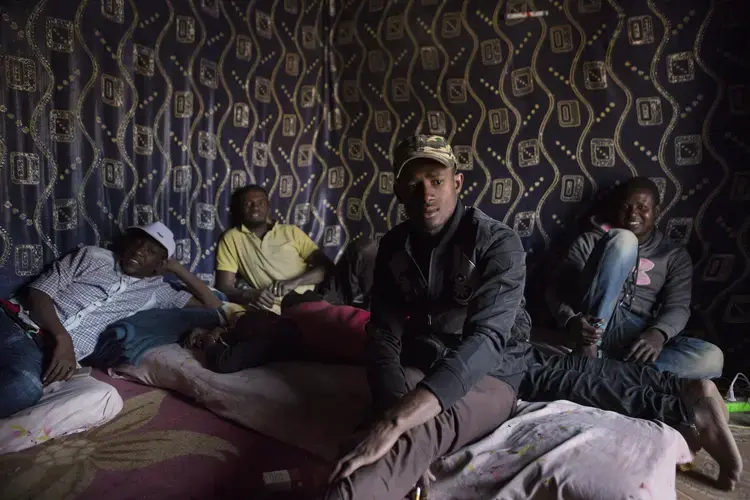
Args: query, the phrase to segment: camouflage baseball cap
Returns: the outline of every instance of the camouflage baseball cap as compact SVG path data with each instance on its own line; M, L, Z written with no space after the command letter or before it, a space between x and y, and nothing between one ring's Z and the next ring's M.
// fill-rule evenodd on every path
M413 160L423 158L434 160L449 168L456 169L456 160L452 148L448 142L444 137L437 135L416 134L405 139L396 147L394 154L393 168L397 180L406 164Z

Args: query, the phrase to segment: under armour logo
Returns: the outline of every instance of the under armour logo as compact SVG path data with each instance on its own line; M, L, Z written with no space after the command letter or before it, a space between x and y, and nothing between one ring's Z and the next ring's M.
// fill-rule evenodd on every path
M650 277L646 273L651 270L656 266L653 262L642 257L639 261L639 265L637 270L637 274L636 285L643 286L650 285L651 283Z

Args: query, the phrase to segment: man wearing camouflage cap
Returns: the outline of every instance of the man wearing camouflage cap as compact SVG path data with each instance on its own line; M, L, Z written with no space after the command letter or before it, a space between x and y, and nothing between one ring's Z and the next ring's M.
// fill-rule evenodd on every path
M451 146L440 136L415 135L404 140L395 150L393 166L396 176L396 194L405 207L409 220L391 230L382 238L375 265L370 321L367 326L366 367L376 417L361 442L335 465L326 498L401 499L420 481L434 461L488 434L513 414L516 396L529 401L564 399L639 418L660 420L683 432L693 448L704 447L721 464L720 481L729 490L739 478L743 465L718 391L711 381L688 381L646 366L582 357L544 355L529 344L530 319L524 308L525 252L519 237L511 228L474 208L465 208L458 198L463 182ZM407 373L403 367L415 367L425 374L422 380Z

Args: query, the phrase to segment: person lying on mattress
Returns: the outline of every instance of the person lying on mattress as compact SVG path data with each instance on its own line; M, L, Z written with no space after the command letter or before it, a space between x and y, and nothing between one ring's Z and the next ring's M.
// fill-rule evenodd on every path
M19 297L0 303L0 419L32 406L41 398L44 386L72 378L79 362L94 352L99 337L108 326L140 311L159 308L201 307L217 309L222 303L203 282L170 257L175 249L174 234L160 221L148 225L132 227L123 235L121 248L115 252L94 246L84 246L54 262L49 270L30 283ZM184 282L188 291L177 290L162 279L166 273L171 273Z
M352 306L330 304L315 292L310 291L300 294L293 291L288 294L281 303L281 316L265 310L251 310L239 316L229 327L212 329L194 328L185 340L185 347L203 350L205 367L219 373L230 373L263 365L270 362L291 361L307 361L362 365L364 356L365 325L369 319L369 312Z
M267 309L279 314L281 300L288 292L295 290L300 293L310 290L323 281L332 264L328 258L302 230L295 225L269 222L270 206L267 192L262 186L248 185L233 192L230 206L233 227L223 234L218 245L216 257L216 288L225 294L231 302L256 308Z
M691 259L685 248L669 240L656 226L659 209L660 193L655 183L646 177L634 177L615 188L603 213L591 219L592 227L577 238L556 270L547 289L548 304L560 327L566 330L576 344L578 353L633 362L652 363L659 370L672 372L684 378L715 378L721 375L723 367L723 353L716 345L681 334L689 319L693 270Z
M716 387L710 380L685 380L648 366L587 357L545 355L529 344L530 319L524 308L525 251L517 232L474 208L465 208L458 199L464 183L451 147L443 137L419 135L405 139L393 152L397 195L406 208L408 220L389 231L381 240L376 262L370 321L366 327L365 363L375 414L358 443L334 467L324 499L402 499L424 477L433 461L491 433L513 414L516 397L529 401L550 401L562 399L638 418L659 420L681 431L693 448L704 447L720 464L719 483L731 490L740 476L743 462L728 426L728 414ZM420 369L425 375L416 385L407 380L404 365Z

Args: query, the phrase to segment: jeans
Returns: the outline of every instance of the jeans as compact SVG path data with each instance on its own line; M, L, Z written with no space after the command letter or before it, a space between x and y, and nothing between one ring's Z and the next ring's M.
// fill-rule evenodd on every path
M196 307L187 308L151 309L141 311L120 320L108 326L99 336L94 352L82 360L82 364L105 369L124 363L137 366L147 351L155 347L179 342L192 328L214 328L221 324L222 313L215 309Z
M0 310L0 418L4 418L36 404L42 396L43 391L42 380L44 357L42 350L36 341L26 335L25 331L9 318L4 311Z
M638 337L649 325L648 319L634 313L618 302L624 286L637 263L638 257L638 240L632 232L622 229L613 229L597 242L584 268L583 275L586 288L581 310L602 320L606 327L601 342L601 353L606 357L621 360ZM683 378L699 379L720 377L723 367L723 352L716 346L703 340L678 335L667 341L654 365L659 370L672 372Z
M667 341L655 363L655 367L659 370L673 372L682 378L693 379L709 379L721 377L723 367L723 353L717 346L702 340L681 335L677 335ZM610 350L615 354L608 356L620 359L626 354L628 349L642 331L648 327L648 321L623 307L618 307L613 314L612 329L613 338L620 339L620 345L625 347L610 346Z

